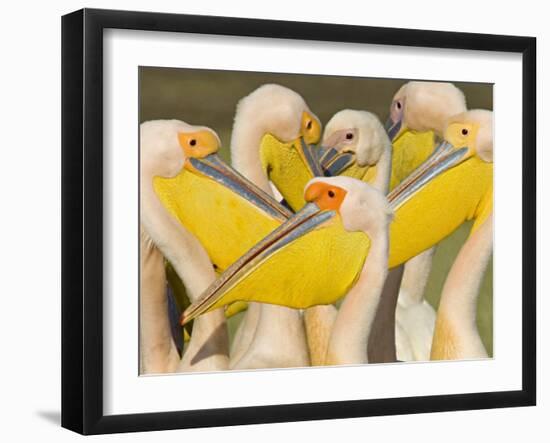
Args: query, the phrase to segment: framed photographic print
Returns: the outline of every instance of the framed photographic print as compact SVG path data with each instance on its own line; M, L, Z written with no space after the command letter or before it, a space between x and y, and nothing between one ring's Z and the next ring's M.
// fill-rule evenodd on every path
M536 281L535 38L199 16L84 9L62 17L63 194L62 426L84 434L92 434L535 405L536 398Z

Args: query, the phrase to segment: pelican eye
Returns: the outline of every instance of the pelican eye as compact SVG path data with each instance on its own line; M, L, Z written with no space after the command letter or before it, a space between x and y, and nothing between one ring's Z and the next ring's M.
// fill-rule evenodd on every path
M216 270L220 269L219 268L214 262L213 267L213 269Z
M397 109L401 109L402 107L401 103L399 101L395 103L397 104L396 105Z
M194 139L191 139L189 143L191 146L195 146L197 143L198 142Z
M348 140L352 140L353 138L353 134L351 133L347 133L346 135L346 139Z
M313 121L309 120L306 126L306 127L309 131L312 127L312 122Z
M468 130L465 128L463 128L461 132L463 136L464 135L468 135Z
M330 198L334 198L335 196L335 195L334 191L330 190L328 191L328 195Z

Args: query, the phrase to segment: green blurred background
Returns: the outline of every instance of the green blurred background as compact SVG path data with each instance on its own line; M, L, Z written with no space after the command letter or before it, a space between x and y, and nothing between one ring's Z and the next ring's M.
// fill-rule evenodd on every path
M240 99L264 83L277 83L292 89L300 94L324 125L337 111L347 108L367 110L376 114L385 122L393 95L407 80L269 73L141 67L139 73L140 122L156 119L179 119L191 124L208 126L215 130L221 138L223 147L220 154L225 160L230 161L229 146L235 108ZM466 223L438 246L425 296L436 309L446 276L461 246L467 237L471 223ZM490 356L493 355L493 294L492 259L482 283L478 312L478 324L482 339ZM466 96L468 108L482 108L492 110L493 102L492 85L488 84L453 82ZM239 314L230 320L230 333L233 334L243 315Z

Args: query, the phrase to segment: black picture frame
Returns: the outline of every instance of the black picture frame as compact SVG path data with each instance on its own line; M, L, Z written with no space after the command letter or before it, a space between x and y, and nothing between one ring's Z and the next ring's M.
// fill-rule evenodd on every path
M140 12L83 9L64 16L62 20L62 426L83 434L92 434L295 421L523 406L535 405L536 401L536 38L525 37L308 23ZM522 390L512 391L331 402L119 415L104 415L103 408L103 174L103 31L107 28L308 40L508 52L521 54L523 67L522 174L523 197L522 334Z

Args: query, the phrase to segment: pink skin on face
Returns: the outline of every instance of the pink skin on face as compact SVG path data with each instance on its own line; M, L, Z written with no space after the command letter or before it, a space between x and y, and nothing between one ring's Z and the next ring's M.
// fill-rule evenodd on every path
M394 124L402 119L404 110L404 99L398 99L393 101L391 106L390 109L390 118Z

